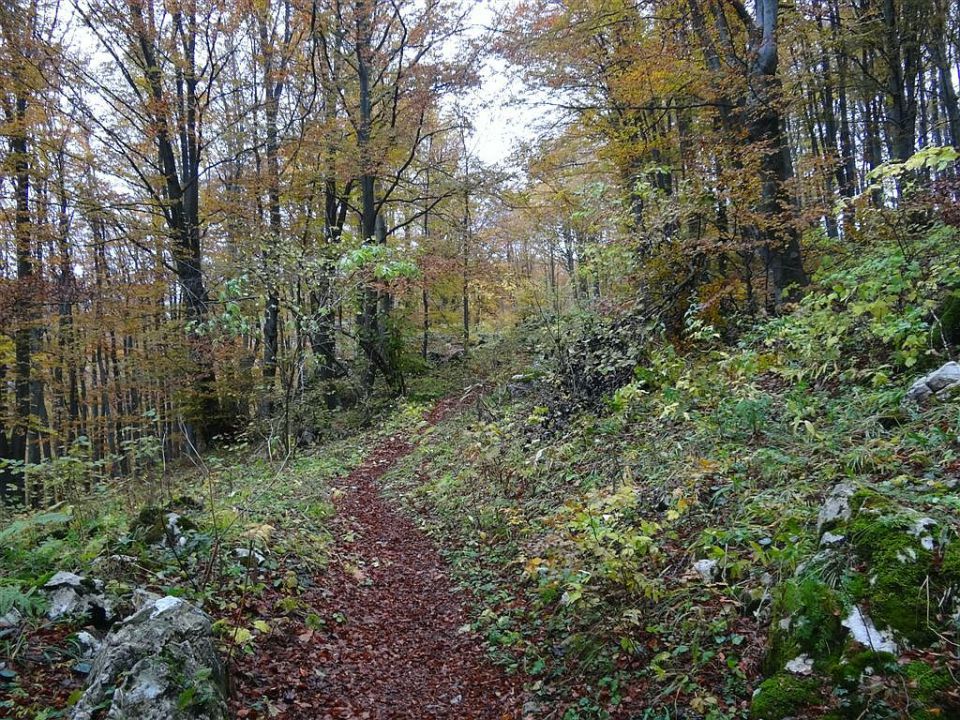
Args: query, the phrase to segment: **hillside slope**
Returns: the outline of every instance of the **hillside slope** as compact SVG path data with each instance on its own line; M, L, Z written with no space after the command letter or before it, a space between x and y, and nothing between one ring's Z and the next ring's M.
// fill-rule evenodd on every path
M957 602L960 589L960 445L957 400L952 396L901 404L914 378L948 359L949 289L958 285L957 245L940 231L906 249L893 246L819 270L816 285L793 312L755 327L735 346L722 343L713 328L694 321L682 341L667 342L624 316L560 319L499 356L530 357L530 365L485 394L474 409L428 430L417 450L388 476L390 492L418 514L479 598L475 623L504 662L529 674L538 701L527 708L534 718L789 717L960 717Z

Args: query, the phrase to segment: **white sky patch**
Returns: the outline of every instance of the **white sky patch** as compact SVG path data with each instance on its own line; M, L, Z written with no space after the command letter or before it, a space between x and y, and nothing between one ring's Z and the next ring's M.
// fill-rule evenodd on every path
M519 143L536 138L535 120L541 113L530 103L524 101L530 92L503 58L487 57L481 72L479 86L470 90L466 98L466 107L473 124L470 151L488 166L509 167L515 150ZM475 39L492 30L497 31L497 16L513 7L513 0L481 0L472 7L469 21L471 26L468 36Z

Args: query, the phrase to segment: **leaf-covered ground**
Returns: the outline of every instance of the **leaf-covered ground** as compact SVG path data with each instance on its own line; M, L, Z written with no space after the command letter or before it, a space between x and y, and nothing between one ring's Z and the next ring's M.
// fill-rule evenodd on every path
M463 590L455 587L435 546L411 521L381 497L378 480L413 448L409 440L401 434L384 438L357 469L335 484L333 495L337 511L337 559L298 600L309 611L304 620L295 619L279 624L258 643L257 651L238 659L234 670L235 692L233 703L237 717L269 716L282 718L309 717L338 719L415 718L516 718L521 710L522 682L491 663L470 627ZM434 421L457 405L446 401L429 416Z

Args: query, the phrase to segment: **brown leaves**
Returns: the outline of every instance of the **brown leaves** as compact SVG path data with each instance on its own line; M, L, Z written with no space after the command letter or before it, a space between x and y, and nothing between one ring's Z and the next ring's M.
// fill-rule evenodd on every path
M406 439L396 436L384 440L361 467L343 480L336 494L340 537L354 539L345 543L343 562L332 565L301 598L310 616L323 618L321 629L297 619L281 628L258 640L256 654L237 658L235 711L237 717L361 719L426 718L484 718L505 720L520 717L521 681L508 677L488 661L475 635L459 632L469 619L436 549L411 521L389 506L380 495L376 481L412 447ZM458 398L440 405L430 419L435 420L464 402Z

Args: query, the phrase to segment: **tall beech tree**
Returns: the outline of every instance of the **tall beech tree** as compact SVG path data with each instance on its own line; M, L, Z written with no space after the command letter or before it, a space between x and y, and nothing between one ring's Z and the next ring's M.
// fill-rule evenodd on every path
M192 0L168 7L138 0L96 2L76 5L86 27L101 42L101 49L112 61L113 84L88 71L86 89L96 93L97 104L77 98L92 129L102 135L103 146L115 154L124 167L124 177L139 189L147 216L160 215L166 225L171 243L169 248L193 345L196 373L194 387L197 408L192 417L201 440L215 432L220 423L213 362L197 332L208 319L209 302L201 243L205 228L200 205L205 149L205 122L217 80L224 67L227 41L221 35L223 23L230 22L218 4ZM114 117L103 118L100 103L110 108Z

